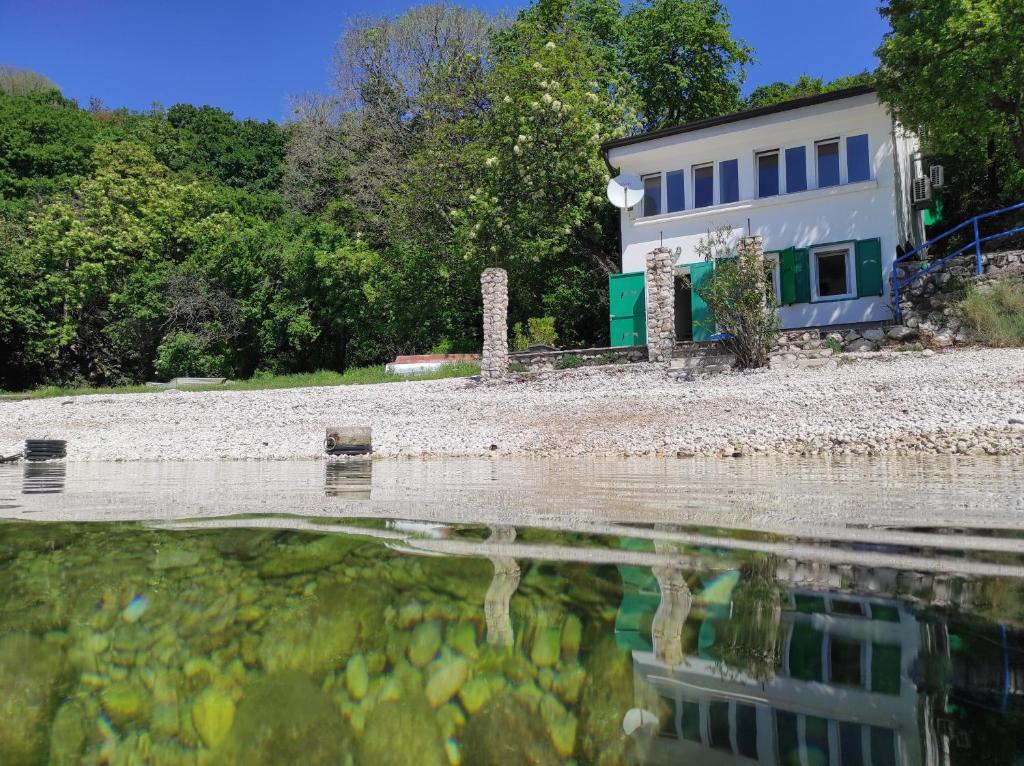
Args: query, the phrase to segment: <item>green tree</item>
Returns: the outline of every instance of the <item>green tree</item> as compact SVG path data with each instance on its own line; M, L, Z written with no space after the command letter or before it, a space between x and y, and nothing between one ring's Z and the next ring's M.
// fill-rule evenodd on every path
M625 69L631 78L642 106L643 125L647 130L720 115L737 109L746 65L752 61L752 49L744 43L733 39L730 33L728 14L720 0L637 0L630 7L622 23L622 44Z
M762 107L798 98L816 95L861 85L869 85L873 83L873 76L866 71L861 73L838 78L827 83L821 78L802 74L795 83L775 82L755 88L745 100L744 105L749 108Z
M1024 6L1016 0L891 0L879 9L891 26L877 52L881 63L878 73L879 92L903 124L923 131L924 146L929 153L955 159L958 172L951 180L958 193L976 202L1014 199L1024 191Z
M54 91L58 91L57 86L48 78L43 75L28 69L21 69L8 65L0 65L0 92L12 95L22 95L30 93Z

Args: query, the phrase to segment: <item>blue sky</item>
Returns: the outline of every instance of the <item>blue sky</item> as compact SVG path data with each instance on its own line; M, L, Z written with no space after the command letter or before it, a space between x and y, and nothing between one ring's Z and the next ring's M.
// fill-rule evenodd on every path
M54 80L67 95L85 104L94 95L110 106L145 110L152 102L210 104L232 111L238 118L285 119L288 95L325 87L333 48L347 17L369 12L396 14L412 3L384 0L369 4L347 0L59 0L0 0L0 62L39 71ZM804 73L829 79L876 66L874 52L886 27L877 14L877 0L725 0L733 21L733 34L753 45L759 62L750 68L745 90L776 80L792 80ZM489 11L515 11L522 4L503 0L482 0L471 4Z

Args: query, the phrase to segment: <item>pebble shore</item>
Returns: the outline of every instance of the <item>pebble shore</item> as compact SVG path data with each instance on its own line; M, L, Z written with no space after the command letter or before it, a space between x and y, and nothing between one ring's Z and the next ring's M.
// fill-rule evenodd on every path
M221 459L311 459L321 457L326 426L371 425L376 457L517 456L732 456L762 454L1024 454L1024 350L974 349L927 355L912 352L867 354L820 368L765 370L684 380L672 376L661 366L638 364L520 375L493 382L458 379L378 385L234 392L166 392L0 402L0 453L14 452L25 438L66 438L69 461L202 460Z

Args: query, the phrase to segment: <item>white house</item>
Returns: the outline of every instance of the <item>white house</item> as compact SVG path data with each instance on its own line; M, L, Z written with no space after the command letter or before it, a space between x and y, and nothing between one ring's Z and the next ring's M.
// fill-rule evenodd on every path
M617 346L645 342L640 301L629 303L642 289L646 255L661 244L674 252L677 271L699 285L713 267L697 254L697 243L711 231L727 228L734 239L750 234L762 236L771 265L781 324L786 329L884 321L894 317L889 277L898 244L922 242L921 214L913 210L910 196L918 139L893 120L871 87L863 86L795 100L607 142L601 149L610 168L642 178L645 193L641 202L621 214L622 274L611 279L612 344ZM710 332L692 321L703 305L683 279L677 279L676 320L678 339L705 339Z

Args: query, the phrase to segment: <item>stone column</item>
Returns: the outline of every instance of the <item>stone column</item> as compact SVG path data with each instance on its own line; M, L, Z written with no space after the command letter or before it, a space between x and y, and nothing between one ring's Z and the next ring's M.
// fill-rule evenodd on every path
M483 343L481 363L481 377L485 379L500 378L508 373L508 333L507 322L508 300L508 275L504 269L491 267L484 270L481 276L481 283L483 302Z
M657 248L646 256L646 274L645 278L646 290L647 341L649 362L671 363L675 341L674 308L673 259L671 251L667 248Z

